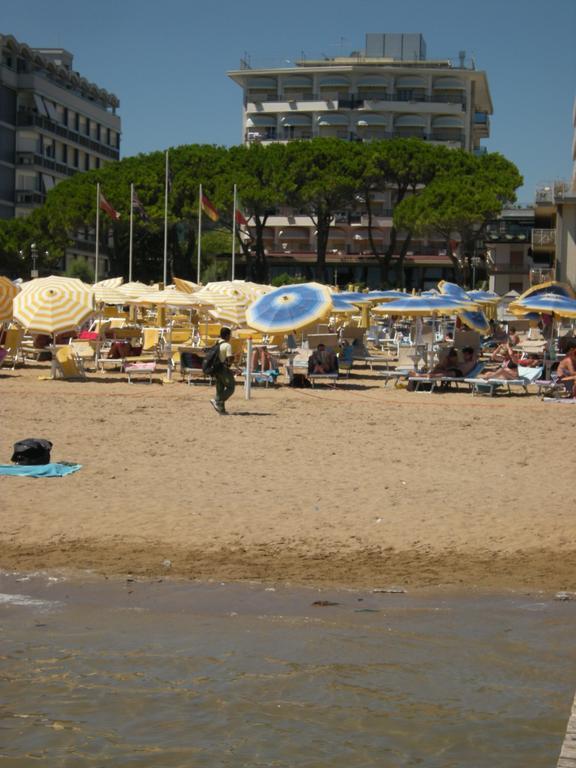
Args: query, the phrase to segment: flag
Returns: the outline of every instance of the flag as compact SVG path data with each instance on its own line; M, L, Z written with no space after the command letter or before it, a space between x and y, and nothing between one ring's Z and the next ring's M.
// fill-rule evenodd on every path
M143 221L149 221L150 218L146 211L137 194L134 190L133 197L133 208L138 214Z
M112 205L108 202L102 193L100 193L100 209L104 211L111 219L115 220L119 220L121 216L119 212L114 209Z
M237 225L242 226L247 226L248 222L241 210L237 208L235 212L235 218Z
M214 222L218 221L219 217L218 211L204 194L202 194L201 201L202 209L210 219Z

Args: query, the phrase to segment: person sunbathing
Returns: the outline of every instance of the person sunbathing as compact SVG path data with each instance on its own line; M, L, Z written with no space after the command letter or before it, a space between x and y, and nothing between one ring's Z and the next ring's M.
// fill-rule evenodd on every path
M564 383L567 389L573 397L576 397L576 344L569 349L567 354L560 362L556 371L558 378L557 380Z
M319 344L317 348L310 356L308 362L308 374L330 374L338 372L338 364L336 355L332 350L326 349L325 344Z
M540 361L536 355L529 355L524 358L513 352L510 348L507 358L498 369L479 374L477 378L487 380L495 379L510 380L514 380L519 378L518 370L518 366L527 367L536 367L540 365Z
M266 346L254 349L252 357L252 371L266 371L273 370L275 366L273 364L271 356Z

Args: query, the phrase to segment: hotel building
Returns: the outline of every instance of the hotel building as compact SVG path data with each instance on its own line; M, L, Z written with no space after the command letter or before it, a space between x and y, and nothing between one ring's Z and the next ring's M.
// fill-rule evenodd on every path
M256 68L245 58L240 69L227 73L243 90L242 135L245 144L279 142L318 137L336 137L345 140L366 141L403 137L417 137L433 143L477 153L485 152L480 141L489 136L492 105L486 74L467 61L463 51L458 62L427 59L425 42L421 34L366 34L366 50L343 57L299 60L289 67ZM315 260L314 230L309 217L287 209L279 209L268 219L265 240L272 274L283 272L308 274ZM333 222L327 257L328 266L341 282L361 280L376 285L379 277L376 260L368 250L367 217L343 211ZM452 275L452 266L442 243L422 239L414 241L406 262L411 277L407 284L425 287ZM375 222L378 247L385 249L392 225L393 192L385 191L377 201Z

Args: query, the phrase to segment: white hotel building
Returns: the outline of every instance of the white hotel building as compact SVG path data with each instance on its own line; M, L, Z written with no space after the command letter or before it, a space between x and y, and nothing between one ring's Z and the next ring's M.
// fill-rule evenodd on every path
M365 141L398 137L418 137L427 141L479 153L485 151L480 140L489 136L492 103L486 75L467 62L463 51L458 62L427 59L423 37L419 34L366 34L366 49L348 56L310 60L304 58L287 67L255 68L243 59L240 69L227 73L243 89L242 136L245 143L259 142L264 143L321 137L336 137L344 140ZM266 241L272 272L304 273L315 260L314 228L309 217L290 210L279 209L268 221ZM340 280L377 282L377 260L369 253L365 216L343 213L333 222L327 264L337 268ZM449 274L451 265L440 244L422 240L414 242L413 251L408 255L407 266L412 268L414 285L432 283ZM377 244L385 249L392 224L393 197L391 191L381 196L376 211Z

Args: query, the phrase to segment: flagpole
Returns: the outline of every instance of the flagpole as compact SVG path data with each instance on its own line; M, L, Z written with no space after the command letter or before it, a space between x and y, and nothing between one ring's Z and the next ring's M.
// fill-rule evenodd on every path
M95 262L94 283L98 282L99 270L99 221L100 199L100 184L101 183L97 182L96 201L96 218L95 249Z
M129 239L129 282L132 282L133 276L133 212L134 190L134 185L135 184L131 183L130 188L130 216Z
M237 186L238 185L234 184L233 189L233 215L232 246L231 280L235 280L235 258L236 236L236 220L237 198Z
M165 188L164 211L164 243L163 266L163 279L164 287L166 287L167 279L167 257L168 235L168 190L169 168L169 150L166 150L165 175Z
M198 220L197 252L197 283L200 284L201 266L201 246L202 224L202 186L200 183L199 188Z

